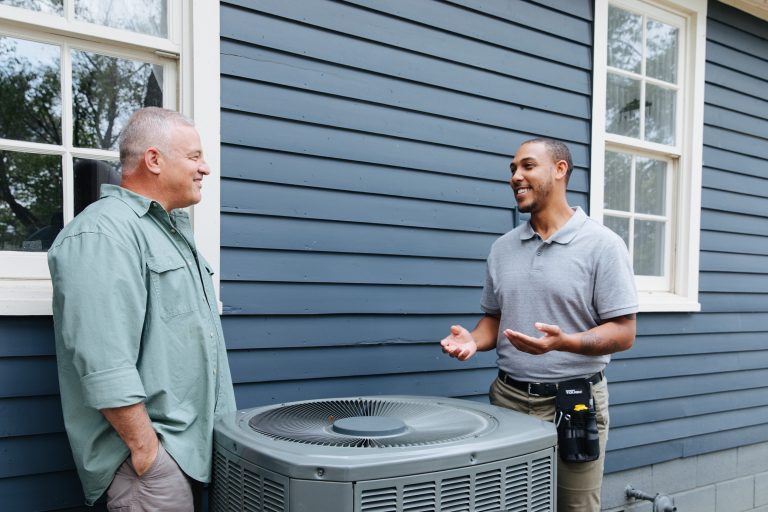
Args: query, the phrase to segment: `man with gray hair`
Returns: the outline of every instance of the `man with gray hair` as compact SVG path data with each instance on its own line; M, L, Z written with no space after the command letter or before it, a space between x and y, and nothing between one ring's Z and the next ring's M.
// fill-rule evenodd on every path
M60 390L65 424L87 504L92 505L106 490L108 510L143 510L189 511L195 508L203 482L211 481L213 423L217 416L237 410L210 267L196 248L186 208L201 201L202 179L210 173L198 134L191 120L176 112L150 106L134 113L120 136L121 186L103 185L100 198L64 228L47 254L54 288L53 308Z

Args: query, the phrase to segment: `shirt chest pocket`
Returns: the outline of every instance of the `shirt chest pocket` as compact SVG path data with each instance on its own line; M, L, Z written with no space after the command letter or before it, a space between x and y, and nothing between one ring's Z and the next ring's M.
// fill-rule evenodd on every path
M150 291L153 302L153 309L159 310L163 319L168 319L197 310L198 308L196 299L197 295L194 278L185 260L179 254L158 255L147 259L147 265L150 281Z

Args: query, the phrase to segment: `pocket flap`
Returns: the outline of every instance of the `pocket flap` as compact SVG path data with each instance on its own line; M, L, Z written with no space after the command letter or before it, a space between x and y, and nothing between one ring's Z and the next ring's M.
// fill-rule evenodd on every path
M185 267L186 265L185 260L180 255L169 254L165 255L162 255L151 257L147 259L147 266L152 272L161 273Z

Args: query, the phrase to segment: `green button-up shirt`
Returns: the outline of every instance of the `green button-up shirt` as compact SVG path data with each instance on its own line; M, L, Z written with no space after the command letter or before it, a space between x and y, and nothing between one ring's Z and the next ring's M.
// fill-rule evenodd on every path
M100 497L109 485L118 467L128 456L130 451L98 410L144 402L153 425L165 447L186 474L197 481L210 481L214 417L236 410L232 383L209 265L196 250L188 215L182 211L166 212L160 204L120 187L104 184L101 198L76 217L59 235L47 255L54 288L53 309L61 398L65 424L88 505Z

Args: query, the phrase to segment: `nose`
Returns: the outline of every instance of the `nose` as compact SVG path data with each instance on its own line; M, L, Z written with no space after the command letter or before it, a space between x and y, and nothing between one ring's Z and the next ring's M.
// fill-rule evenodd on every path
M209 175L211 172L210 168L206 160L201 160L200 165L198 169L199 172L204 175Z

